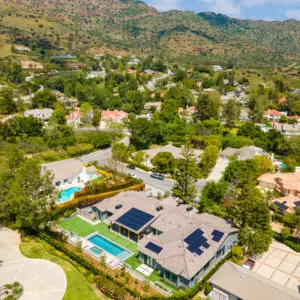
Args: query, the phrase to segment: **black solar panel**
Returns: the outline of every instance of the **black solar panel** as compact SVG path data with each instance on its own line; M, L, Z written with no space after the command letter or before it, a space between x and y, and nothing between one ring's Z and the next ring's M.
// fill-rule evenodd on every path
M162 251L163 248L151 242L148 242L146 246L145 247L150 250L158 254Z
M277 201L275 201L274 204L280 209L284 211L288 209L288 206L285 205L286 202L281 203Z
M198 229L195 231L183 240L189 245L187 248L189 251L198 255L200 255L204 252L199 248L201 247L205 247L203 248L207 249L211 246L207 243L208 239L203 236L204 232L200 229Z
M198 238L204 234L204 232L200 229L195 230L194 232L184 239L184 241L188 244L192 244L194 240L195 241Z
M295 203L294 201L295 206L298 207L300 206L300 201L296 201Z
M135 231L137 231L144 226L151 220L155 217L136 208L132 208L127 212L116 220L116 222L129 228Z
M213 236L212 240L216 242L219 242L222 238L224 235L224 233L219 231L215 229L215 230L212 231L212 236Z

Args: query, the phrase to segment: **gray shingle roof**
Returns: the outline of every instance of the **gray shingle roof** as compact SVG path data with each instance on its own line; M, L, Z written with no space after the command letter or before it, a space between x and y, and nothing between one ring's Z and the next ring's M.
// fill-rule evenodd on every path
M72 179L82 171L83 171L83 166L80 160L76 159L66 159L68 160L64 160L45 164L41 164L42 168L46 168L46 170L53 172L54 176L54 182L61 181L65 179Z
M293 291L278 284L259 275L254 272L244 269L241 267L230 262L226 262L212 277L210 281L213 285L234 295L244 300L300 300L300 295Z

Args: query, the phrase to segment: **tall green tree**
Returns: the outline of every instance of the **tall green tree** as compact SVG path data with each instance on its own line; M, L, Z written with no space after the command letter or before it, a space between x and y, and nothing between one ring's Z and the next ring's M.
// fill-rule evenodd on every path
M176 198L181 199L184 203L188 203L194 199L197 193L195 186L195 184L199 176L199 172L194 152L190 145L186 145L182 150L181 155L182 157L177 160L176 165L173 176L175 183L174 187L172 189L172 195Z
M51 208L53 208L57 194L53 185L52 184L53 177L48 171L43 171L37 161L27 159L21 162L15 172L5 171L0 171L0 186L6 189L6 194L2 193L2 197L0 203L0 221L10 223L13 227L27 232L36 234L51 219ZM9 179L9 185L5 182ZM18 159L18 154L15 158Z
M159 152L158 154L151 159L151 163L154 167L155 171L162 173L173 173L176 163L176 161L174 157L171 152Z
M203 121L208 120L212 118L217 120L219 118L221 102L220 101L220 94L217 92L211 92L209 93L203 93L199 96L197 104L197 112L195 116L195 117L197 121Z
M201 157L201 160L199 164L200 172L202 177L206 178L214 167L219 156L219 149L218 147L214 145L211 145L207 147Z
M233 128L234 127L236 122L239 120L240 114L240 108L236 100L234 99L230 99L223 107L223 111L222 113L224 118L226 122L226 126L229 128Z
M5 88L0 91L0 113L5 114L9 114L13 113L17 111L17 106L13 99L13 90L9 88Z
M48 89L45 89L45 90L37 92L32 100L32 104L33 108L54 108L57 100L56 96Z

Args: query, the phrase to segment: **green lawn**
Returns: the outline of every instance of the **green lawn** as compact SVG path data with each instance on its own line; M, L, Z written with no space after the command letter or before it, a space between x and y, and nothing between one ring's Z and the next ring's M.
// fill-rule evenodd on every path
M117 244L129 250L135 254L130 257L125 262L132 267L132 269L139 273L136 268L143 263L138 259L137 254L137 244L132 242L109 230L107 223L102 222L96 225L91 224L78 217L73 217L71 219L59 222L58 225L63 228L78 235L83 237L88 235L96 231L103 236L111 240ZM163 281L162 276L161 278L156 270L147 278L153 282L157 281L162 283L167 286L171 289L173 293L176 292L176 288Z
M71 219L59 222L58 225L67 230L71 232L73 232L82 237L84 237L96 231L103 236L111 240L117 244L125 248L134 253L137 253L137 244L130 241L125 238L121 237L120 235L116 234L109 230L108 226L106 223L102 222L96 225L93 225L89 223L78 217L73 217Z
M20 249L23 255L29 258L39 258L49 260L59 265L64 271L66 275L67 279L67 288L63 300L83 300L81 299L95 300L99 299L92 288L91 285L84 275L80 272L78 270L74 265L69 262L63 254L57 251L51 246L43 241L36 239L30 239L28 238L21 243Z

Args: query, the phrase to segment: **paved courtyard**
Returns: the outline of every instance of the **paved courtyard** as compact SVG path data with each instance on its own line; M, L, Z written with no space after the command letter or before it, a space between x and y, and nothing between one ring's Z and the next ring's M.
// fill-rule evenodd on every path
M12 283L16 281L20 282L24 288L24 292L20 300L58 300L62 299L66 289L67 283L66 277L64 271L56 264L46 260L38 259L29 259L24 257L19 250L20 239L17 233L6 228L0 228L0 285Z
M279 284L298 292L298 286L300 286L300 254L294 251L288 247L283 244L273 241L268 251L263 254L261 258L257 260L253 271Z

